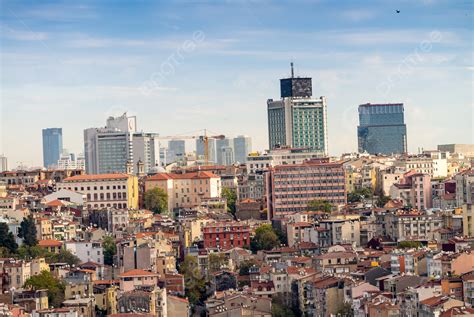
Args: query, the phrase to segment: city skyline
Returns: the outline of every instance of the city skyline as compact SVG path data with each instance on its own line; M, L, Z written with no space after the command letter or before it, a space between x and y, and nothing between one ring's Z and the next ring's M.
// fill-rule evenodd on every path
M156 4L146 2L134 5L110 6L85 2L81 4L47 3L2 3L2 47L1 56L3 92L2 96L0 150L8 158L11 169L21 162L39 167L42 161L41 130L53 126L63 126L63 144L73 152L82 153L82 130L103 124L104 117L119 115L125 111L140 118L140 129L165 135L178 135L205 128L230 136L250 135L255 150L267 150L266 99L279 96L278 80L289 76L289 62L295 62L296 76L313 77L313 96L326 96L328 112L328 150L330 155L357 151L357 106L366 103L404 103L409 152L415 152L421 147L428 149L444 143L473 143L471 78L472 72L470 30L472 15L468 1L383 2L330 4L324 2L302 2L297 5L253 2L196 5L190 4L178 12L178 3ZM300 21L279 19L288 13L301 17ZM175 60L169 68L170 57ZM209 22L209 15L217 17ZM18 146L28 141L28 146Z

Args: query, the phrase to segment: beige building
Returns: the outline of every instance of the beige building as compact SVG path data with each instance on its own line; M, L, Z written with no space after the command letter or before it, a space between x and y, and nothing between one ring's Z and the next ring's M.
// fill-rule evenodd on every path
M148 177L145 182L145 191L155 188L160 188L168 194L168 208L170 209L182 207L187 208L201 205L201 201L207 198L218 198L221 194L221 180L219 176L207 171L199 171L197 172L193 172L180 174L176 173L161 173Z
M58 190L66 189L81 193L86 195L86 204L88 208L101 208L112 207L120 209L138 209L138 179L136 176L122 173L114 174L81 175L65 178L58 186Z

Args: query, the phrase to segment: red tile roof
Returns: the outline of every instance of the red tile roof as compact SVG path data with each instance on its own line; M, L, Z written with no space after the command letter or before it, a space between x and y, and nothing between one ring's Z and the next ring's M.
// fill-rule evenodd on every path
M57 240L49 239L47 240L40 240L38 241L38 245L41 247L58 247L62 246L62 242Z

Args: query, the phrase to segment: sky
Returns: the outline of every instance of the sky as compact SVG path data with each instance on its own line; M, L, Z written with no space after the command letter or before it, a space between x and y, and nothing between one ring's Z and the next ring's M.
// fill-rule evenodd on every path
M244 134L252 137L254 151L268 148L266 100L279 98L279 79L290 76L290 62L295 62L295 75L313 77L313 96L327 96L329 152L332 156L357 150L357 105L365 103L404 102L409 151L417 152L419 148L430 149L445 143L474 143L473 56L474 2L453 0L359 1L105 1L0 1L0 101L0 154L7 155L10 169L21 163L31 166L42 164L41 129L62 126L64 147L75 153L83 152L83 129L104 126L107 117L121 115L124 111L136 116L139 130L167 135L187 135L203 128L229 137Z

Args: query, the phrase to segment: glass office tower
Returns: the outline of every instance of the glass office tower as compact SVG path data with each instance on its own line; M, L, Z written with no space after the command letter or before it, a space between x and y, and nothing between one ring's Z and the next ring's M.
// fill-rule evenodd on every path
M62 128L48 128L42 130L43 148L43 165L47 168L54 167L57 163L63 151Z
M368 104L359 105L358 147L360 153L367 152L371 154L398 154L407 152L407 138L406 125L404 122L404 106L402 103L396 104Z

